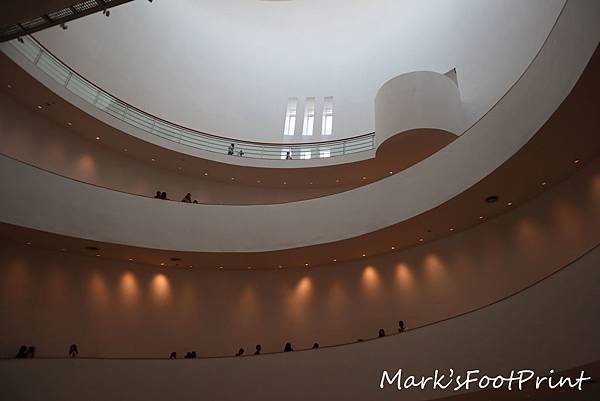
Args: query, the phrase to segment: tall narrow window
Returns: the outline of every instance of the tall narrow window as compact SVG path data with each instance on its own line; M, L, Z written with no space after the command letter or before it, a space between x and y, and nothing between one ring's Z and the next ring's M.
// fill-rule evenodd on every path
M295 132L296 119L297 109L297 98L289 98L288 100L284 128L284 136L293 136Z
M312 153L313 152L309 149L302 149L301 152L301 159L306 159L304 160L311 159Z
M331 135L333 126L333 97L324 97L324 103L322 121L322 135Z
M312 136L313 132L315 113L315 97L310 97L306 98L304 118L303 125L303 136Z
M320 158L327 158L331 156L331 149L328 147L321 147L320 150Z

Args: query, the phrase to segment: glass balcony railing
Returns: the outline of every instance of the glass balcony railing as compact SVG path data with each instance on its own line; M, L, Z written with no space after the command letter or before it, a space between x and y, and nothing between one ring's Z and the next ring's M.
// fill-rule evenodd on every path
M374 149L374 133L367 134L345 139L319 142L281 144L264 143L236 140L204 133L181 126L161 119L136 108L116 98L85 79L54 56L31 36L24 36L10 42L18 51L34 65L59 84L81 99L117 119L148 133L170 141L205 151L221 154L263 159L285 160L289 151L291 159L316 159L334 157L358 153ZM232 153L230 149L231 143L235 145Z

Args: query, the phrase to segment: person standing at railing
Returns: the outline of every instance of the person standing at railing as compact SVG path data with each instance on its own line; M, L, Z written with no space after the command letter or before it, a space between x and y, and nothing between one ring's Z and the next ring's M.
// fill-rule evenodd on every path
M228 155L234 155L235 148L235 144L233 143L232 142L228 148Z
M292 160L292 157L290 151L287 151L286 156L286 160Z
M191 194L189 193L187 193L184 198L183 198L181 202L186 203L192 203Z

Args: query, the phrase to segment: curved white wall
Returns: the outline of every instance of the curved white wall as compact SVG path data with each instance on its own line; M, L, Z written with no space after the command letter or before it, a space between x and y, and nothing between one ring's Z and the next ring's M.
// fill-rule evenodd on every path
M406 374L431 376L436 368L447 375L450 369L463 376L467 370L480 369L482 373L494 376L518 369L532 369L545 377L551 368L558 372L596 361L600 358L600 346L597 340L600 330L598 319L592 318L600 314L600 299L598 293L600 249L596 249L570 266L538 284L510 298L475 312L403 334L373 341L333 348L256 357L174 361L164 360L0 360L0 386L8 399L62 401L96 399L116 401L177 399L262 400L283 399L292 401L309 400L424 400L457 394L451 391L411 390L398 391L392 386L379 390L383 369L394 372L402 368ZM123 347L135 348L140 339L129 333ZM583 384L584 394L592 383ZM72 320L84 318L75 315ZM363 324L357 319L354 324Z
M69 252L38 249L36 241L29 246L2 239L0 247L0 319L6 329L0 337L0 357L12 356L15 348L22 343L38 345L39 356L63 356L67 345L76 341L86 356L154 357L166 355L175 348L179 352L194 349L204 356L231 355L242 345L249 352L258 342L266 352L280 351L285 340L292 342L297 349L308 348L316 341L323 345L337 344L375 336L380 326L393 333L398 319L404 319L410 328L418 327L492 303L533 283L571 262L600 242L600 169L597 161L527 204L471 229L416 247L375 257L311 268L292 268L269 270L169 269L84 255L69 246ZM175 221L170 221L158 236L180 235ZM31 206L48 200L28 197L20 200ZM108 232L113 229L113 222L107 220L102 227ZM125 259L129 250L123 247L122 254ZM90 201L73 199L73 203Z
M392 79L384 84L379 90L375 98L375 115L376 147L391 137L402 132L422 128L430 128L443 130L458 135L462 134L465 128L464 113L459 90L455 82L445 75L432 72L420 71L401 75Z
M302 114L304 97L316 97L319 116L324 96L335 96L334 137L343 137L372 132L374 127L373 100L378 89L390 78L409 71L428 70L442 73L456 67L468 123L472 123L503 95L522 73L542 44L564 4L564 0L550 0L486 2L474 0L462 0L449 3L406 0L378 0L349 2L341 0L308 0L279 2L236 0L219 1L172 0L168 2L133 2L111 11L110 19L99 14L69 23L67 32L57 27L34 35L48 48L77 71L116 96L146 111L177 123L217 135L267 142L281 142L287 97L298 97ZM316 133L321 124L317 117ZM292 139L301 142L301 135Z
M155 201L93 188L53 176L2 158L1 183L9 195L2 198L2 221L62 234L151 248L223 252L265 251L317 244L350 238L398 223L435 207L462 192L486 176L521 148L552 114L572 89L600 40L600 3L590 0L573 0L568 3L545 45L525 74L490 112L462 136L434 155L402 172L361 188L309 201L294 202L282 205L230 206L203 205L193 210L176 203L160 204ZM164 228L173 221L178 221L178 235L164 235ZM38 195L47 200L32 207L20 201ZM400 193L413 195L409 197L393 196ZM285 226L295 230L281 230Z

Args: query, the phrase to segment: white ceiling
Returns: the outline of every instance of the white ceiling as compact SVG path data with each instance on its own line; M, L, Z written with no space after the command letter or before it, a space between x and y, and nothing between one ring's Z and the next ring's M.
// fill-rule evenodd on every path
M396 75L417 70L444 72L456 67L468 124L480 117L519 77L543 43L564 4L564 0L455 0L451 2L442 0L304 0L282 1L234 0L160 0L152 2L137 1L112 9L109 19L99 14L71 22L66 32L57 27L35 34L41 42L70 66L116 96L146 111L177 123L214 134L252 140L280 142L287 97L335 96L334 132L337 138L374 131L373 101L379 86Z

